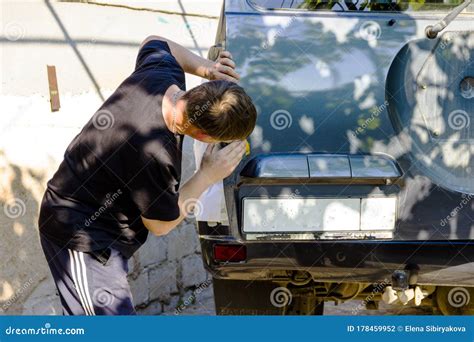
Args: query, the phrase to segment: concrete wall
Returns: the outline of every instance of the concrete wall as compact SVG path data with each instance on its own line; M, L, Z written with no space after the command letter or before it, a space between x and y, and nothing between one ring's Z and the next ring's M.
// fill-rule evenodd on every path
M0 38L1 59L0 176L0 314L61 314L54 286L38 242L37 221L39 206L47 181L52 175L61 161L65 148L106 97L132 72L139 44L147 36L153 34L165 35L204 56L213 42L217 19L162 14L153 12L84 4L31 0L29 1L2 1L2 32ZM198 240L193 222L187 221L168 236L159 238L151 236L144 247L130 260L130 280L135 302L140 313L147 314L174 313L177 306L183 314L195 299L194 289L202 296L211 296L209 277L203 269ZM142 1L144 7L183 11L199 11L204 15L218 16L222 1L199 1L199 6L192 0L170 1ZM50 111L46 65L56 65L62 110L54 113ZM190 142L186 139L183 164L184 179L195 171ZM188 88L199 84L199 78L187 76ZM113 1L140 7L140 1Z

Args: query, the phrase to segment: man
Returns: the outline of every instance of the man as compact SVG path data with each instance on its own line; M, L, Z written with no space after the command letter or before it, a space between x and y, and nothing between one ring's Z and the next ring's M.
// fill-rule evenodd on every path
M146 39L140 48L135 70L106 101L67 148L63 162L49 183L41 205L39 223L41 243L59 293L65 315L135 314L127 277L127 260L146 241L148 230L157 235L164 235L176 227L193 208L192 204L206 188L231 174L245 153L244 140L254 129L257 111L245 91L235 83L238 79L230 53L222 51L217 63L201 58L174 42L161 37L154 36ZM180 181L182 145L184 134L210 144L196 173L178 190ZM186 92L184 72L212 80ZM229 142L226 147L218 149L217 142Z

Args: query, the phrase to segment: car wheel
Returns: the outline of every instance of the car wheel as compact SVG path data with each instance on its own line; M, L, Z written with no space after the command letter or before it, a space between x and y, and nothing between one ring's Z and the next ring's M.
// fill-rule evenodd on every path
M436 288L435 298L437 309L444 315L474 315L474 287L447 287L441 286Z

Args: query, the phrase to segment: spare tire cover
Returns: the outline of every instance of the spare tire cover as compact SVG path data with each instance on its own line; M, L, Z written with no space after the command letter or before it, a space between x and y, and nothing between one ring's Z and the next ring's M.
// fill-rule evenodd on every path
M403 137L401 142L417 168L435 183L452 190L468 193L474 193L474 61L474 32L446 32L439 39L433 40L426 39L410 42L399 52L391 66L387 78L386 95L389 106L389 112L395 128Z

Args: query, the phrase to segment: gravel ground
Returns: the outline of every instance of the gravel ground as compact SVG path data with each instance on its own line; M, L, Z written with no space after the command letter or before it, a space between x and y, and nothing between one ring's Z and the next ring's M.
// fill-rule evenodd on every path
M354 311L359 315L431 315L432 311L429 307L404 306L392 306L383 304L380 304L379 310L368 310L364 308L360 309L359 306L362 301L349 301L342 304L336 305L330 302L326 302L325 305L324 315L354 315ZM198 295L197 294L195 303L191 304L182 311L181 315L215 315L214 302L212 287L209 287ZM168 313L168 315L172 315L175 313Z

